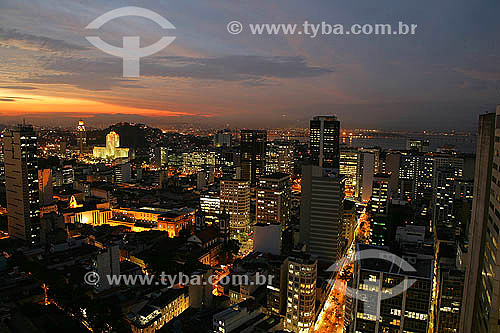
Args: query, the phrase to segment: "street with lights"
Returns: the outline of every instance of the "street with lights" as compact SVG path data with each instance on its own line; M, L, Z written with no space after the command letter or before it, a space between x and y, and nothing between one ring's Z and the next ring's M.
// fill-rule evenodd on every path
M345 295L348 281L352 275L353 268L351 255L354 254L356 242L368 243L371 235L369 216L365 208L358 220L356 232L356 238L351 245L347 252L348 256L340 260L336 271L332 273L330 289L320 312L317 318L314 328L314 332L322 332L342 333L344 328Z

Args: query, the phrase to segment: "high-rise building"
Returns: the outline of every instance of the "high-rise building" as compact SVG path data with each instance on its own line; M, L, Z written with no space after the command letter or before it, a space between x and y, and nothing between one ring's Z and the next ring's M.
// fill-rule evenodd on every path
M372 193L370 201L371 213L372 244L381 246L385 245L388 235L388 215L389 197L388 193L390 177L390 174L378 173L380 174L375 174L373 178Z
M123 163L115 166L113 172L114 170L114 179L115 183L130 183L132 178L132 171L131 164L129 163Z
M79 120L79 122L77 128L77 143L79 150L80 155L84 154L86 152L87 148L87 142L86 129L85 124L83 120Z
M120 136L116 132L112 131L106 136L106 147L94 147L93 154L94 158L108 159L129 158L129 148L120 148Z
M330 168L339 169L340 155L339 145L340 125L340 121L334 116L315 116L310 122L310 146L311 160L313 164L325 168Z
M165 147L158 146L153 149L153 161L154 165L158 168L163 168L167 166L168 149Z
M500 221L499 181L500 177L499 167L500 163L500 153L500 106L497 106L496 113L482 114L479 118L479 133L477 139L476 161L474 183L474 189L472 209L472 216L469 229L469 247L466 258L466 271L463 309L460 321L460 332L464 333L473 332L477 333L500 332L500 296L500 284L498 277L500 272L499 251L498 245L500 241L499 231Z
M284 326L285 330L293 332L312 332L314 323L315 315L316 286L317 274L317 261L309 255L301 252L294 252L287 259L285 263L287 270L288 281L286 291L286 312Z
M236 236L240 233L244 233L249 232L250 220L250 185L248 180L222 180L220 187L220 195L221 209L229 214L230 218L230 227L232 236Z
M283 141L273 141L267 143L266 158L266 163L265 167L266 171L266 174L270 174L279 172L288 174L293 176L294 168L294 148L292 143Z
M291 192L290 175L283 173L274 173L260 178L256 190L256 223L266 223L279 224L284 227L290 225L291 213Z
M200 194L200 207L205 216L205 221L206 219L207 224L218 223L218 216L221 212L221 204L220 193L215 191L207 191Z
M264 130L242 130L241 133L240 152L241 166L241 179L250 180L251 185L255 185L258 179L259 178L265 175L266 148L267 138L267 132Z
M53 186L52 169L45 169L41 170L38 170L39 195L40 205L49 205L53 203Z
M4 134L4 140L5 168L6 174L6 193L8 216L8 230L11 237L32 243L38 243L40 234L40 219L39 196L38 171L37 148L37 136L31 125L20 125L16 128Z
M318 166L307 165L303 167L300 232L301 242L306 245L309 252L323 262L332 263L338 260L342 249L342 229L344 194L344 177L335 172L331 172L331 169L324 169Z
M452 226L454 222L454 218L453 211L454 213L455 179L455 169L450 167L440 167L434 172L433 183L433 199L432 203L433 211L433 223L437 226Z
M449 240L441 240L439 238L436 242L436 251L437 267L436 272L437 290L435 304L435 308L436 324L434 332L441 333L458 332L461 312L463 308L463 296L465 271L462 266L461 255L453 238Z
M414 270L408 270L400 265L388 261L381 256L377 258L365 258L354 261L354 270L352 287L355 292L352 309L352 321L347 332L404 332L427 333L432 319L430 315L433 286L433 255L418 254L403 255L403 259L411 264ZM359 243L358 250L373 250L378 248L365 245ZM404 291L397 294L390 294L400 289L401 286Z
M372 214L377 215L387 215L388 211L388 207L389 199L388 191L390 178L390 175L385 173L379 173L374 175L373 180L371 200L371 208Z
M65 185L72 184L74 180L74 170L72 166L71 165L67 165L65 166L64 166L61 172L62 180L62 184Z
M278 224L270 224L258 223L253 226L253 251L256 252L266 253L278 256L280 255L281 247L282 227Z
M376 172L375 165L375 155L371 152L360 152L359 164L357 170L356 193L357 197L366 203L370 199L372 192L373 176Z
M220 147L231 148L232 144L232 135L231 131L227 130L219 130L214 135L214 146L216 147Z
M356 196L357 179L359 163L360 155L361 153L356 149L345 149L340 151L340 174L344 176L346 180L345 183L345 197L352 197Z

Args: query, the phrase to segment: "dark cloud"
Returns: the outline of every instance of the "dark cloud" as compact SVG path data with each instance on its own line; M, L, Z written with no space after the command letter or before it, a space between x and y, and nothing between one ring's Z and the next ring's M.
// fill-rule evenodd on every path
M0 89L4 89L19 90L35 90L39 88L28 86L0 86Z
M0 42L4 41L10 44L15 42L14 46L21 48L32 49L37 49L49 51L73 51L86 50L89 48L64 41L43 36L34 35L20 32L16 30L9 30L0 28Z
M28 97L10 96L0 96L1 101L7 101L9 102L19 100L33 100L33 98Z
M200 80L236 81L248 86L261 86L278 84L271 79L291 79L316 77L335 72L332 68L313 66L309 65L303 57L276 57L254 56L226 56L214 58L175 57L161 57L141 60L141 76L148 77L170 77ZM130 83L122 78L122 60L118 58L101 58L95 59L68 57L40 57L41 62L45 62L45 69L63 72L63 74L51 75L42 75L31 78L23 82L29 83L52 84L66 84L76 86L83 89L95 91L109 90L115 86L131 88L144 88L144 86Z

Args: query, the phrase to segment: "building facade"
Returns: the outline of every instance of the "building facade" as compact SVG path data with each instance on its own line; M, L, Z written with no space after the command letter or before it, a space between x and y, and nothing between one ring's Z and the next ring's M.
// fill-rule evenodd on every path
M32 244L38 243L40 235L40 210L38 174L37 136L31 125L21 125L11 131L6 132L4 136L4 151L6 182L6 193L8 216L8 229L9 235L13 238L20 239Z
M340 157L339 143L340 129L340 121L334 116L315 116L310 122L310 144L311 162L315 165L326 168L330 168L339 169Z

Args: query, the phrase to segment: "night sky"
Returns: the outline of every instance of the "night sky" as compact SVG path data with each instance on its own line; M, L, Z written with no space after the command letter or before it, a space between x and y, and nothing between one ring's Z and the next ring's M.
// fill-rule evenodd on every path
M173 0L127 1L105 0L0 0L0 123L14 122L24 117L32 123L68 125L82 118L92 125L102 125L118 121L139 121L160 126L178 123L192 123L197 125L251 127L305 126L312 115L337 114L345 127L396 129L441 129L472 130L476 128L478 115L492 110L500 100L500 1L443 0L437 1L337 1L255 0L251 1ZM252 35L247 25L251 23L302 23L307 20L312 23L351 24L399 23L418 24L416 35L396 36L328 35L312 37L304 35ZM176 36L175 41L160 52L141 59L141 76L137 78L122 78L122 60L98 50L85 39L90 35L97 35L110 44L122 47L122 36L141 36L141 47L153 44L164 36ZM177 29L165 30L150 20L136 17L119 18L107 23L97 32L84 29L89 23L109 10L132 5L149 9L168 19ZM239 35L230 35L225 27L233 19L242 22L245 30Z

